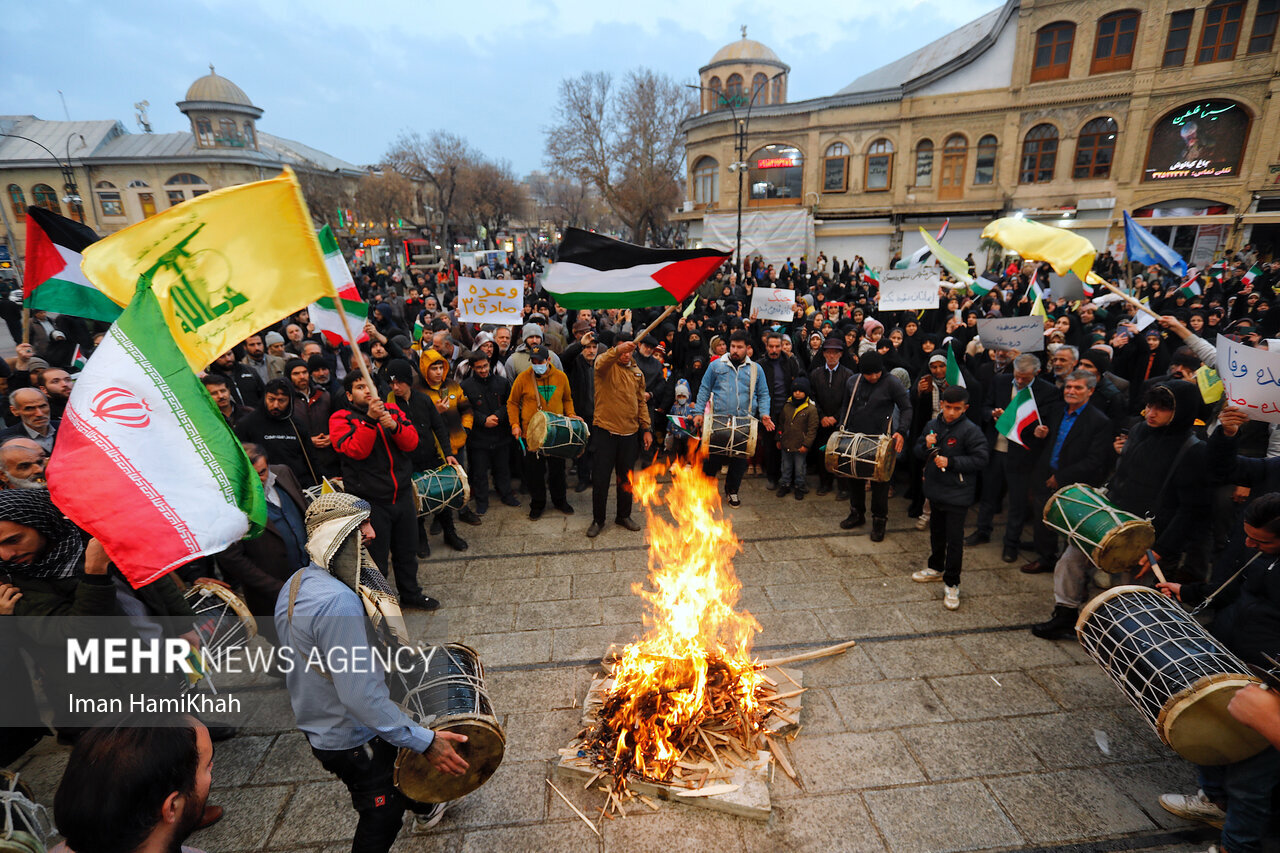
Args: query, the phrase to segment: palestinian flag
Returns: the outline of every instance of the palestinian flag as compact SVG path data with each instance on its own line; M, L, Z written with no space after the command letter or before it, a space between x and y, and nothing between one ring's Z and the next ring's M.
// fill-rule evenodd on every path
M258 535L266 524L266 505L262 485L240 443L193 372L169 330L156 297L148 287L138 292L94 353L93 365L79 375L59 428L49 467L50 496L67 517L102 543L109 557L136 589L201 556L218 553L247 534Z
M1220 283L1227 273L1229 266L1225 259L1212 265L1207 271L1211 280L1216 283Z
M1025 443L1021 439L1022 431L1033 423L1040 421L1040 416L1030 386L1018 391L995 424L997 431L1008 439L1025 447Z
M948 345L946 357L946 381L949 386L958 386L963 388L967 387L966 383L955 356L953 346Z
M324 257L325 265L334 288L346 312L353 334L357 335L356 344L369 338L362 330L368 315L368 306L360 297L330 226L325 225L317 235ZM310 319L316 330L322 332L329 343L336 347L348 340L332 297L324 296L309 306L308 312Z
M626 243L576 228L567 228L559 248L558 261L551 265L543 287L565 309L640 308L680 304L731 257L730 253L709 249L687 250L653 249Z
M997 284L988 279L983 276L978 276L968 285L969 289L975 296L980 298L986 295L996 288Z
M908 269L924 265L932 253L933 249L927 242L909 257L895 264L893 269ZM944 221L936 237L936 241L940 243L948 232L950 220L948 216Z
M24 302L30 310L41 310L107 322L114 322L123 309L104 294L86 278L81 269L82 250L100 239L93 230L84 225L41 208L28 207L27 241L25 261Z
M1243 275L1242 282L1247 286L1252 284L1253 280L1263 272L1259 265L1255 264Z
M77 343L71 362L71 371L79 371L83 370L87 362L87 358L80 347Z
M1202 289L1200 285L1198 276L1199 272L1196 268L1192 267L1189 272L1176 294L1189 298L1202 295Z

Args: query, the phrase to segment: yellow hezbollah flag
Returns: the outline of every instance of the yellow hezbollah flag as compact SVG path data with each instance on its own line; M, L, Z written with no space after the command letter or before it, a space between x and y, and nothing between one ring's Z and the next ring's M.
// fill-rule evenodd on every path
M82 269L87 278L112 300L124 306L131 301L140 278L149 275L168 327L193 370L200 370L244 338L332 292L332 286L306 205L293 172L287 168L280 176L269 180L223 189L194 198L93 244L83 251Z
M995 220L987 225L980 236L995 240L1005 247L1016 252L1025 259L1048 262L1058 275L1065 275L1068 270L1074 271L1082 281L1086 279L1092 267L1096 252L1091 242L1082 236L1067 230L1016 217L1006 217Z
M955 277L957 281L967 286L972 284L973 279L968 272L968 263L944 248L921 226L920 233L934 255L951 274Z

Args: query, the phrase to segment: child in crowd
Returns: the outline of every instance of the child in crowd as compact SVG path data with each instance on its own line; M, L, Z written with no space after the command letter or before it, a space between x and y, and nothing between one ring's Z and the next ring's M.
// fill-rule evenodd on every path
M916 582L944 581L944 606L951 611L959 608L959 586L962 566L964 523L968 509L975 501L978 476L988 462L989 448L980 428L965 416L970 396L966 388L956 385L948 387L940 394L940 413L927 424L915 447L915 452L924 462L923 491L931 505L930 528L931 550L927 567L911 574Z
M688 381L683 378L677 381L674 397L675 401L669 412L667 432L664 441L664 450L673 462L677 459L687 463L691 456L690 438L693 438L692 427L694 416L691 391Z
M820 419L820 411L809 401L810 383L806 375L800 374L792 381L792 395L784 406L779 431L778 447L781 451L781 472L776 493L777 497L784 497L794 489L795 500L802 500L807 490L806 475L806 456L816 437Z

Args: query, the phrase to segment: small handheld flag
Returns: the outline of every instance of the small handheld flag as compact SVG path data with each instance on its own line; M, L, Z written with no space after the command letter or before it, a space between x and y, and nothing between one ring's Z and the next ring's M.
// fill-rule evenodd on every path
M946 358L946 381L949 386L967 387L964 378L954 354L954 347L948 346Z
M1262 273L1261 267L1255 263L1244 275L1242 279L1243 282L1246 286L1251 285L1255 278Z
M359 343L368 340L368 335L363 330L368 314L368 305L361 298L330 226L326 225L316 234L323 253L325 265L337 296L352 323L353 333L358 336L356 341L347 343ZM340 319L334 297L326 294L309 306L308 314L312 323L331 345L338 346L346 342L346 332Z
M1185 260L1174 250L1132 219L1128 212L1124 210L1125 244L1126 255L1130 261L1137 261L1143 264L1164 266L1181 276L1187 275L1188 266Z
M1009 440L1025 447L1026 445L1021 438L1022 431L1032 424L1041 420L1034 397L1029 386L1019 390L1014 396L995 425L998 432Z

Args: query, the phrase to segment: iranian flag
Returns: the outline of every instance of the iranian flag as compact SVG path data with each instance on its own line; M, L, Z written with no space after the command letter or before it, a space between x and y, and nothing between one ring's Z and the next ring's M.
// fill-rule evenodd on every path
M875 270L869 267L864 267L861 276L863 282L868 285L878 288L880 285L880 274Z
M355 344L369 339L363 330L368 314L368 305L361 299L330 226L325 225L317 235L323 253L325 265L338 297L341 301L352 329L357 336ZM309 306L308 312L310 319L316 330L322 332L330 344L336 347L348 340L333 298L325 295Z
M559 249L558 261L550 266L543 288L565 309L640 308L680 304L732 255L712 249L682 250L656 249L638 246L575 228L567 228Z
M1262 273L1262 269L1258 264L1254 264L1244 275L1242 279L1245 286L1251 285L1255 278Z
M1025 447L1021 437L1023 430L1032 424L1040 421L1040 416L1030 386L1018 391L995 424L997 431L1008 439Z
M215 554L247 535L258 535L266 524L266 506L262 485L242 447L172 337L150 287L139 291L95 351L92 362L78 377L59 428L48 472L50 495L66 516L101 542L110 558L136 589L201 556Z
M24 303L32 310L44 310L112 323L122 313L122 308L91 284L81 270L82 250L100 238L93 230L82 224L41 208L28 207L24 286Z

